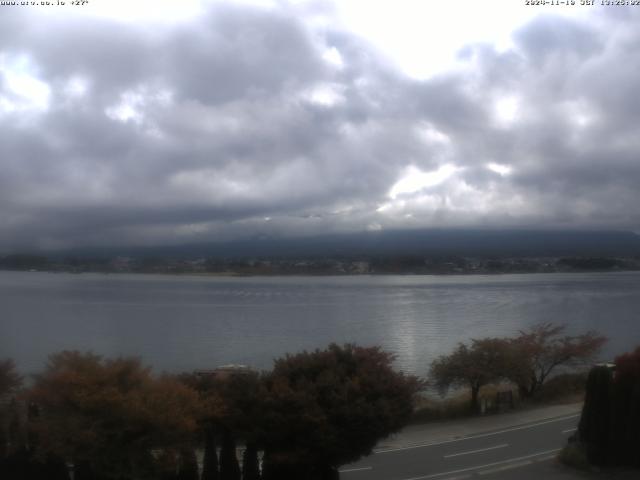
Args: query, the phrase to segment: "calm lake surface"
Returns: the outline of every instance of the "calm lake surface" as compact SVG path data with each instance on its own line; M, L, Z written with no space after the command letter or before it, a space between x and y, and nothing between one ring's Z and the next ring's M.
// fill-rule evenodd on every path
M397 367L412 373L425 374L432 358L448 352L457 343L475 337L511 335L533 323L548 321L566 324L572 334L595 328L610 338L602 357L606 359L640 344L640 272L622 273L425 276L290 277L235 278L143 275L63 274L19 272L0 272L0 358L12 357L25 374L40 370L49 354L65 349L89 350L106 355L136 355L158 370L181 371L237 363L268 369L274 358L290 352L326 346L330 342L355 342L362 345L379 345L397 354Z

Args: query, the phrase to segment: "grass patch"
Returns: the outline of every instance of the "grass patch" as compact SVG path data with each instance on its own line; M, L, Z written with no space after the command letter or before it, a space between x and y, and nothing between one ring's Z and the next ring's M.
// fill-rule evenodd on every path
M584 398L587 374L585 371L581 373L571 373L561 374L551 378L545 383L533 400L535 403L552 403L575 402L582 401Z
M441 399L425 396L419 398L415 407L413 416L410 423L424 423L441 420L460 418L471 415L469 395L466 391Z
M472 411L470 405L471 395L468 389L461 389L443 398L425 395L420 397L417 401L411 423L425 423L433 421L446 420L468 417L478 415L478 412ZM496 398L497 392L510 389L504 385L487 385L482 387L479 396L480 403L485 405L486 410L484 413L488 414L497 412ZM514 394L514 399L517 398Z
M526 399L520 399L516 385L508 383L490 384L482 387L479 394L479 401L484 414L494 414L514 408L518 409L545 405L576 403L584 400L586 380L586 372L560 374L548 380L534 398ZM417 402L410 423L425 423L433 421L456 419L477 415L479 413L471 411L470 404L471 395L468 389L460 389L444 397L440 397L432 395L422 395ZM497 405L498 392L503 392L511 390L513 399L513 405Z

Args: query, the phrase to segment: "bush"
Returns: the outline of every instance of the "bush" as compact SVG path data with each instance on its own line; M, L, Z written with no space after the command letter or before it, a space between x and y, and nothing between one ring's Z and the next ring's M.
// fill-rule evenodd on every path
M587 458L585 449L579 443L570 443L561 450L558 456L559 461L565 465L581 470L587 471L591 468Z

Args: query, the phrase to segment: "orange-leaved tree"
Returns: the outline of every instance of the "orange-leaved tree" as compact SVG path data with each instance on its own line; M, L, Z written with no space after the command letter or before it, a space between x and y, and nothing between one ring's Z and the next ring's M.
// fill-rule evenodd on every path
M120 358L109 360L93 354L66 351L51 356L44 372L36 377L35 383L30 391L30 401L37 405L38 415L32 421L40 451L53 453L76 465L76 474L98 473L101 478L127 479L152 477L158 465L153 456L164 449L175 449L192 442L201 403L196 392L169 376L156 377L136 358Z

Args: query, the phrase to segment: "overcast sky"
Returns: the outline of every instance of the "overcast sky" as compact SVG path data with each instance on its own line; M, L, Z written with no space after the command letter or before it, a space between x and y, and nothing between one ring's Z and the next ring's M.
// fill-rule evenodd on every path
M524 1L303 1L137 1L91 0L86 6L0 6L0 250L124 244L151 245L225 240L248 235L291 235L423 227L640 228L640 7L560 6L525 6Z

